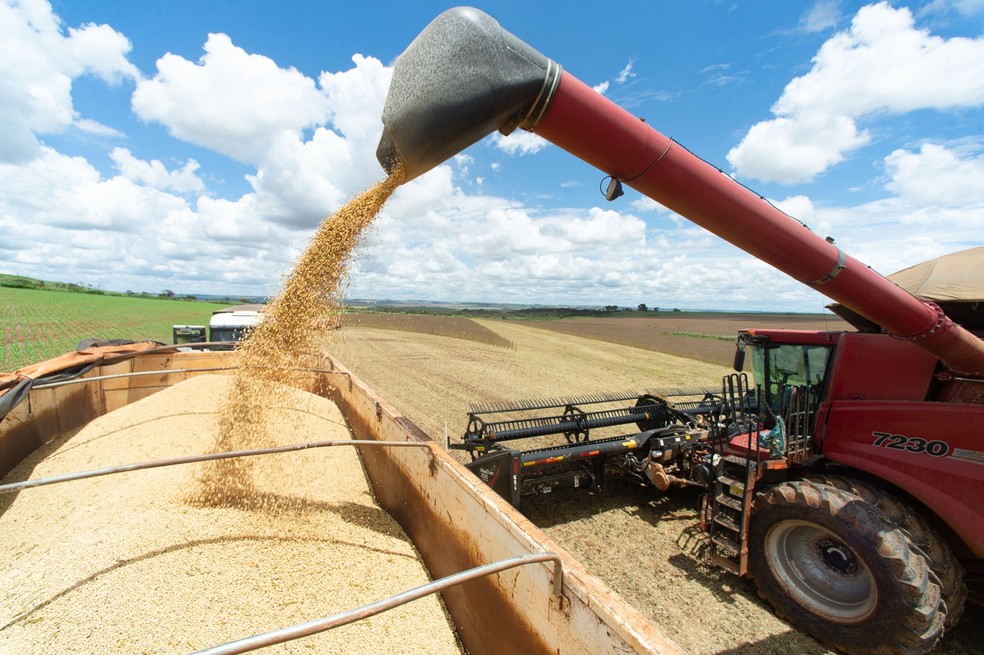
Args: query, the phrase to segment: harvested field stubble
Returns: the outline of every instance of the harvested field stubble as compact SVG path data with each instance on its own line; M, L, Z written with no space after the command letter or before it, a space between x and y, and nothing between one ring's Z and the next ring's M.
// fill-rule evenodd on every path
M467 340L505 348L512 348L513 344L506 338L471 318L431 315L359 312L342 315L342 326L349 326L397 330L404 332L412 332Z
M715 364L726 365L732 361L735 349L735 340L738 330L752 328L772 328L814 330L849 330L848 324L832 314L703 314L683 312L675 312L647 317L606 317L578 318L549 321L529 321L530 326L576 336L645 349Z
M172 653L193 651L357 607L430 581L414 549L395 521L375 504L354 448L343 446L256 457L252 480L255 497L270 501L249 507L192 507L183 500L192 479L192 466L178 466L78 481L22 491L0 518L0 582L4 591L0 605L0 653ZM35 478L120 464L204 452L216 435L218 406L232 385L224 376L199 376L95 420L73 437L36 453L8 476L12 479ZM438 598L432 595L373 618L262 651L273 653L459 653L455 637ZM350 437L338 409L323 397L272 384L265 400L275 430L265 436L272 445Z
M536 329L528 322L479 320L475 322L509 340L515 347L506 349L475 342L430 335L352 326L344 327L325 347L429 434L442 442L446 430L455 441L463 433L471 403L513 401L658 387L706 385L718 389L725 367L687 360L669 355ZM467 455L457 450L451 453L467 460Z

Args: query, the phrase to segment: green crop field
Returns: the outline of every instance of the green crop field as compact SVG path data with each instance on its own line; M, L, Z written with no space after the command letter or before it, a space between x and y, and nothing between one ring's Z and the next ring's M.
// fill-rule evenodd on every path
M212 311L229 305L204 302L0 287L0 372L6 372L74 350L80 341L86 338L144 340L172 343L172 324L207 325Z

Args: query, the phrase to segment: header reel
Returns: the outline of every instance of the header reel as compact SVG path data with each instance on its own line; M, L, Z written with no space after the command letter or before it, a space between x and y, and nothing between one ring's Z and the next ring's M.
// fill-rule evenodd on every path
M708 426L717 423L725 411L725 404L720 397L703 388L689 388L585 395L577 397L474 405L468 415L468 425L460 443L448 443L449 449L467 450L473 459L466 466L511 503L518 506L522 497L566 487L583 488L599 491L603 488L607 469L618 469L645 484L652 484L663 490L675 483L690 484L687 480L666 472L683 467L689 473L691 464L676 462L681 458L690 459L695 444L703 442ZM621 426L632 426L631 431L619 430ZM512 447L521 443L523 448Z

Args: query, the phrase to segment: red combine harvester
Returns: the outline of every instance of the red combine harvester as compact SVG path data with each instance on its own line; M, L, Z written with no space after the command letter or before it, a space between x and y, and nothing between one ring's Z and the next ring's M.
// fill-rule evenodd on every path
M836 301L835 309L858 329L857 333L750 329L739 333L735 369L719 390L652 390L644 394L594 396L562 401L475 408L462 443L452 445L472 452L471 469L516 506L524 495L570 486L600 489L608 472L620 471L662 491L674 486L701 487L701 521L709 533L713 561L738 575L750 575L776 612L826 645L846 653L921 653L929 651L962 614L971 577L984 557L984 342L979 335L984 323L968 312L957 325L938 304L917 298L840 250L717 169L600 95L477 10L459 7L438 16L398 59L383 115L384 131L376 154L385 169L410 181L496 130L507 134L519 127L532 131L603 171L611 179L606 196L617 199L624 183ZM536 438L536 447L519 451L506 444ZM563 442L543 444L551 435L563 435ZM626 424L634 430L612 434Z

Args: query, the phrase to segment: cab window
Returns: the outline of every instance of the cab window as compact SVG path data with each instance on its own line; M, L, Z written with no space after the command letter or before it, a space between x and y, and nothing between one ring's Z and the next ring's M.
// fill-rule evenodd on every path
M797 387L804 388L814 397L818 397L826 376L831 348L824 346L788 344L772 345L766 343L754 346L752 357L752 372L756 385L760 387L764 402L779 416L783 416L787 411L792 390Z

